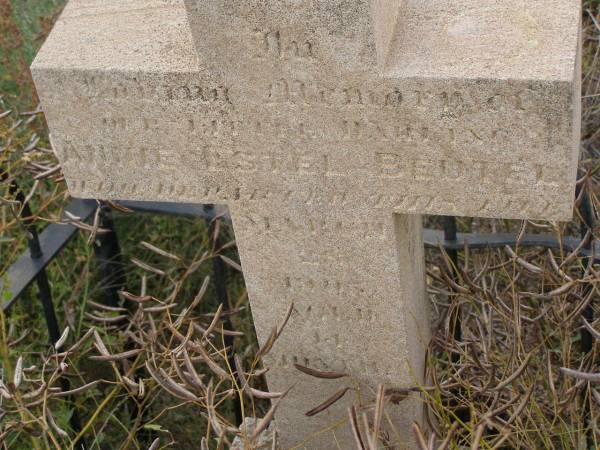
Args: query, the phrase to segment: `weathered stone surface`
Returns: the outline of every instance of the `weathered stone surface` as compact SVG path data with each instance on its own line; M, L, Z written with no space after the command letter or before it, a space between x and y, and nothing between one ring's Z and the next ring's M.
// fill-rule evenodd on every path
M248 162L244 154L281 153L281 132L289 142L288 150L322 160L312 164L316 176L324 176L370 211L374 205L366 196L377 191L380 207L400 213L425 213L520 218L568 219L572 214L573 178L578 157L579 117L579 66L577 62L580 5L578 0L501 0L424 1L254 0L239 2L232 0L185 0L202 67L229 90L234 108L230 115L240 122L240 164L253 166L259 172L268 171L268 166ZM248 128L260 121L272 143L253 139Z
M439 2L439 10L415 0L355 1L264 0L187 2L187 13L195 40L195 49L182 0L72 0L31 67L71 193L77 197L226 203L230 208L259 340L263 342L293 300L296 307L286 330L268 360L270 389L279 391L299 382L278 411L277 420L284 449L346 417L345 406L352 398L311 419L302 414L340 388L340 382L317 380L295 372L294 362L322 369L347 371L365 395L380 382L406 387L422 381L424 351L429 335L424 286L420 213L433 213L497 217L567 219L571 214L578 141L578 7L575 1L541 0L530 2L542 12L547 33L527 22L535 9L520 5L520 25L500 46L494 33L504 29L518 2ZM420 417L418 401L413 397L391 411L401 435L394 437L411 445L410 422ZM338 448L329 430L306 443L308 449ZM353 448L347 425L334 431L341 448ZM409 51L405 42L414 40L419 45Z
M281 69L296 75L340 76L347 80L352 75L373 75L373 69L378 68L381 76L510 80L553 80L574 81L575 62L580 16L580 3L576 0L534 0L526 2L519 0L440 0L424 3L420 0L262 0L237 1L233 0L185 0L195 41L200 52L217 68L228 67L228 74L238 67L247 78L251 62L255 62L252 73Z
M128 128L121 139L132 141L138 128L157 126L151 121L169 119L169 132L142 143L145 150L126 145L118 153L131 163L142 158L157 170L151 181L142 170L113 170L108 181L137 185L136 197L235 202L240 178L259 189L273 173L281 175L281 189L310 190L318 179L324 179L322 194L331 196L343 193L352 198L355 210L468 215L490 217L568 219L572 214L573 180L578 154L578 123L577 8L574 1L540 1L548 11L570 5L565 14L554 14L544 25L553 37L549 43L537 37L542 50L557 39L562 45L544 52L528 51L529 63L512 66L511 78L491 78L488 71L466 73L467 79L457 78L460 59L445 71L449 78L435 78L427 70L421 79L413 69L408 76L378 72L374 39L364 29L332 43L310 34L311 15L292 15L280 32L272 18L253 36L258 19L246 23L239 15L251 14L253 2L210 2L203 23L189 7L194 29L205 29L205 46L199 44L200 62L190 48L186 22L169 22L179 2L164 0L130 0L125 2L81 0L69 6L33 66L42 95L104 99L115 108L108 123ZM59 152L68 147L68 135L78 136L77 116L53 114L54 99L47 107ZM344 15L343 5L336 14L315 9L342 31L356 19L369 26L369 9L359 1L350 3L357 12ZM72 184L73 194L114 196L109 182L93 192ZM98 178L94 171L65 169L68 180ZM177 172L175 194L166 194L159 184ZM163 144L173 142L173 136L189 151L170 154ZM44 87L52 83L70 84L73 96L59 89L53 95ZM155 104L155 112L127 115L137 105ZM205 195L203 190L215 187L213 174L234 174L220 179L220 191ZM228 6L232 13L229 26L217 26L225 20L217 13ZM87 130L88 121L79 119L94 146L103 144ZM285 19L280 7L269 9ZM290 22L303 32L296 37ZM194 186L185 185L193 172ZM271 2L279 4L303 4L303 2ZM481 47L492 53L492 43ZM157 18L157 7L166 14ZM144 18L143 27L135 20Z

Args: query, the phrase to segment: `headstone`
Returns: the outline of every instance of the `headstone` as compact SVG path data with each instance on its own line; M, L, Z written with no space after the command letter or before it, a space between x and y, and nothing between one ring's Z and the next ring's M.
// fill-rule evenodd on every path
M349 373L364 399L380 382L398 388L422 383L425 349L429 336L420 213L561 220L571 218L579 137L579 1L573 0L492 1L346 0L202 0L136 0L71 0L31 68L71 194L78 197L217 203L229 205L259 341L263 342L292 301L296 305L290 323L267 360L269 389L280 392L297 383L276 414L281 445L286 449L312 435L304 444L308 449L354 448L344 408L359 392L310 419L303 414L340 388L338 381L316 380L294 370L293 363ZM389 409L399 435L390 436L411 446L410 423L422 414L415 396ZM341 422L334 434L326 427Z

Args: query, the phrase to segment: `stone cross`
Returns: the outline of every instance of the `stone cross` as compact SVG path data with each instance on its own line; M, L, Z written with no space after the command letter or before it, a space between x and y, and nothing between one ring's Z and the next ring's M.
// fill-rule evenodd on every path
M562 220L571 218L579 143L579 0L433 0L185 0L71 0L31 68L71 194L78 197L228 204L230 209L259 342L263 342L292 302L296 305L289 324L267 361L269 388L277 392L297 383L276 416L283 448L302 443L309 449L354 448L344 409L358 392L312 419L303 415L341 387L337 381L313 379L295 370L293 364L348 373L364 399L380 383L399 388L423 383L424 355L429 336L420 213ZM410 422L420 419L421 408L416 397L389 408L398 434L390 437L411 448ZM325 428L342 422L333 432Z

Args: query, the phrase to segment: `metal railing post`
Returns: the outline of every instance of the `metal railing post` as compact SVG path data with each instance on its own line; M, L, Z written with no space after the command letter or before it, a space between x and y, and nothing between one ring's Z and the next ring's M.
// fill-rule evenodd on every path
M462 341L462 319L460 306L455 304L455 308L450 313L449 318L452 336L455 341ZM455 216L443 216L444 236L444 243L456 243L457 239L457 225ZM453 248L446 248L446 252L453 266L451 276L455 282L459 280L458 272L458 250ZM464 423L470 422L470 412L468 408L461 407L457 404L452 405L457 418ZM453 352L450 357L452 363L459 363L461 358L460 353ZM457 394L458 398L464 395L459 387Z
M38 287L40 301L42 305L49 338L49 342L52 346L59 340L61 333L53 302L50 285L45 268L40 271L36 277L36 283ZM20 215L25 229L28 234L27 239L31 259L38 259L42 257L43 253L34 221L32 212L24 194L15 181L12 181L9 189L16 199L21 205ZM71 415L70 422L72 428L77 433L82 430L81 423L74 399L70 399L73 406L73 414ZM70 382L65 378L60 379L61 388L64 392L70 390ZM84 438L73 444L82 450L87 448ZM5 179L4 171L0 177Z
M99 227L109 231L106 233L101 233L96 236L96 241L94 247L95 254L98 262L99 269L102 274L101 286L103 303L109 306L119 306L120 302L120 298L118 292L126 285L126 276L123 263L118 239L110 207L101 204Z
M456 218L453 216L446 216L443 218L444 232L444 242L456 242L457 238L457 229ZM453 332L453 336L455 340L460 341L462 337L461 316L459 307L453 311L452 317L450 319ZM458 251L455 249L447 249L446 251L453 265L453 273L451 275L456 282L458 278L456 271L458 270ZM452 354L454 358L456 355Z
M40 301L42 305L48 332L50 345L53 345L59 338L61 334L54 306L46 270L42 269L36 277L36 283L38 287ZM29 235L27 238L30 252L31 259L38 259L42 257L42 252L37 231L32 219L33 215L28 204L24 203L25 199L24 194L17 187L16 198L22 205L21 214L24 218L22 220L26 230Z

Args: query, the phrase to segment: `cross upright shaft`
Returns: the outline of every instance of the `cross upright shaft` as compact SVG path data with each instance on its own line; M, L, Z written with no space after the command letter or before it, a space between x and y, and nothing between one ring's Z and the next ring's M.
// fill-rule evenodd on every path
M401 388L421 382L428 331L420 213L564 219L571 214L578 135L577 6L556 0L535 0L532 9L515 1L439 1L434 13L418 1L267 0L238 2L230 0L186 1L172 0L71 0L32 68L57 151L72 195L99 198L222 203L229 204L259 341L263 342L292 301L295 306L288 328L267 360L269 389L280 391L299 381L276 416L284 449L346 416L344 402L311 419L302 415L341 386L338 381L317 381L295 371L293 363L346 372L365 397L379 382ZM421 417L415 396L390 409L402 439L410 446L410 422ZM486 45L469 44L475 35L484 43L508 22L516 25L500 55L512 62L503 67L486 53ZM331 433L323 433L305 445L308 449L335 448ZM335 434L342 448L351 448L352 434L344 427ZM544 11L548 33L530 21L533 11Z

